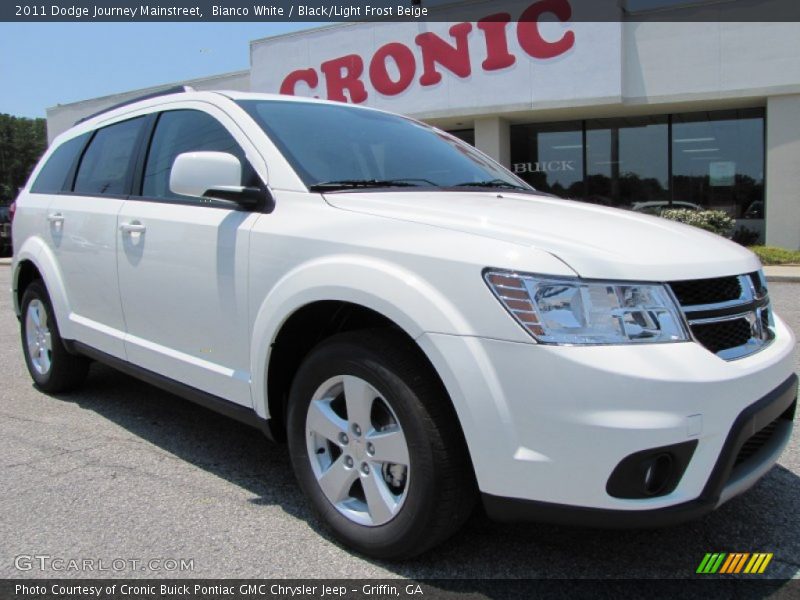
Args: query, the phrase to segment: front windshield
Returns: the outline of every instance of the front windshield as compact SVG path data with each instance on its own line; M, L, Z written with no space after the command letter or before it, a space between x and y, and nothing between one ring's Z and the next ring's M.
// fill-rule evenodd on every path
M404 117L341 105L296 101L244 100L238 102L256 121L276 144L309 189L346 189L365 186L378 187L403 187L430 186L450 188L460 186L476 189L483 187L505 187L531 191L530 186L478 152L467 144L433 128Z

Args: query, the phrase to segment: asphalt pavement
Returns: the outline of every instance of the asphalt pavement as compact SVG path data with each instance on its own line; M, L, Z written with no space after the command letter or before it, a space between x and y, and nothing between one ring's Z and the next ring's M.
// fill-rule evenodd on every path
M98 364L94 365L82 391L61 397L51 397L34 389L23 363L16 320L11 310L9 266L0 266L0 425L0 578L37 577L117 577L466 578L645 577L690 578L706 552L774 552L767 576L783 579L798 578L800 571L800 435L798 430L777 466L756 487L699 521L660 530L609 531L547 525L498 525L477 512L458 535L422 557L399 563L369 560L351 553L334 543L309 510L293 478L285 446L271 444L258 432ZM800 283L771 283L773 304L795 331L800 332ZM69 559L93 560L94 569L73 569Z

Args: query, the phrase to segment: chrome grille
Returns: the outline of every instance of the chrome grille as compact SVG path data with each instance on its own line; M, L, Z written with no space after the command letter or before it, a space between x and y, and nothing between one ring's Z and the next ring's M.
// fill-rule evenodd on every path
M726 360L735 360L750 355L766 346L773 338L771 316L766 284L762 274L758 272L739 276L673 282L669 285L685 316L695 340L716 355Z
M743 318L716 323L693 325L692 330L695 337L704 347L715 353L745 345L751 337L751 327L749 322Z
M675 282L671 284L672 290L680 304L687 306L709 304L735 300L741 296L742 288L738 277L725 277L710 279Z

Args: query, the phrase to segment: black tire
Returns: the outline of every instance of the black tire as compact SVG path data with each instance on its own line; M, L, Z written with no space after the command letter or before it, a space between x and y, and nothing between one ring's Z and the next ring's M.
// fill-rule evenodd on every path
M404 336L390 330L366 330L338 334L324 341L309 353L294 379L289 398L287 431L292 464L301 488L336 538L346 545L368 556L384 559L404 559L420 554L440 543L457 531L473 511L477 495L474 474L463 435L455 412L444 388L414 344ZM311 466L306 439L306 420L312 396L321 385L332 377L354 375L377 389L393 410L406 438L410 461L408 487L404 502L395 516L382 525L361 525L344 516L324 495Z
M49 296L42 280L36 280L29 284L24 292L21 304L22 316L20 326L22 344L26 365L36 387L41 390L48 393L59 393L73 390L83 383L88 373L90 362L87 358L70 353L66 348L60 334L55 316ZM33 301L38 301L43 305L51 338L50 365L48 370L43 373L35 368L27 340L27 318L29 306Z

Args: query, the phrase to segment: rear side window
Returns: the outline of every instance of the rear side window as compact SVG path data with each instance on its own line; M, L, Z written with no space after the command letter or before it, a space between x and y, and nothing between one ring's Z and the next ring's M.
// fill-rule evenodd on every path
M243 150L224 126L209 114L194 110L178 110L163 112L159 118L152 139L146 163L142 185L142 197L189 200L188 197L175 194L169 190L169 183L172 166L176 157L181 153L200 151L212 151L229 153L237 157L242 165L243 180L248 181L253 175L251 168Z
M126 193L126 181L131 168L132 158L139 134L145 118L140 117L112 125L98 130L83 155L76 177L74 192L89 195L107 194L117 195Z
M87 133L67 141L55 149L39 173L31 188L31 193L58 193L64 190L66 180L87 140L89 134Z

